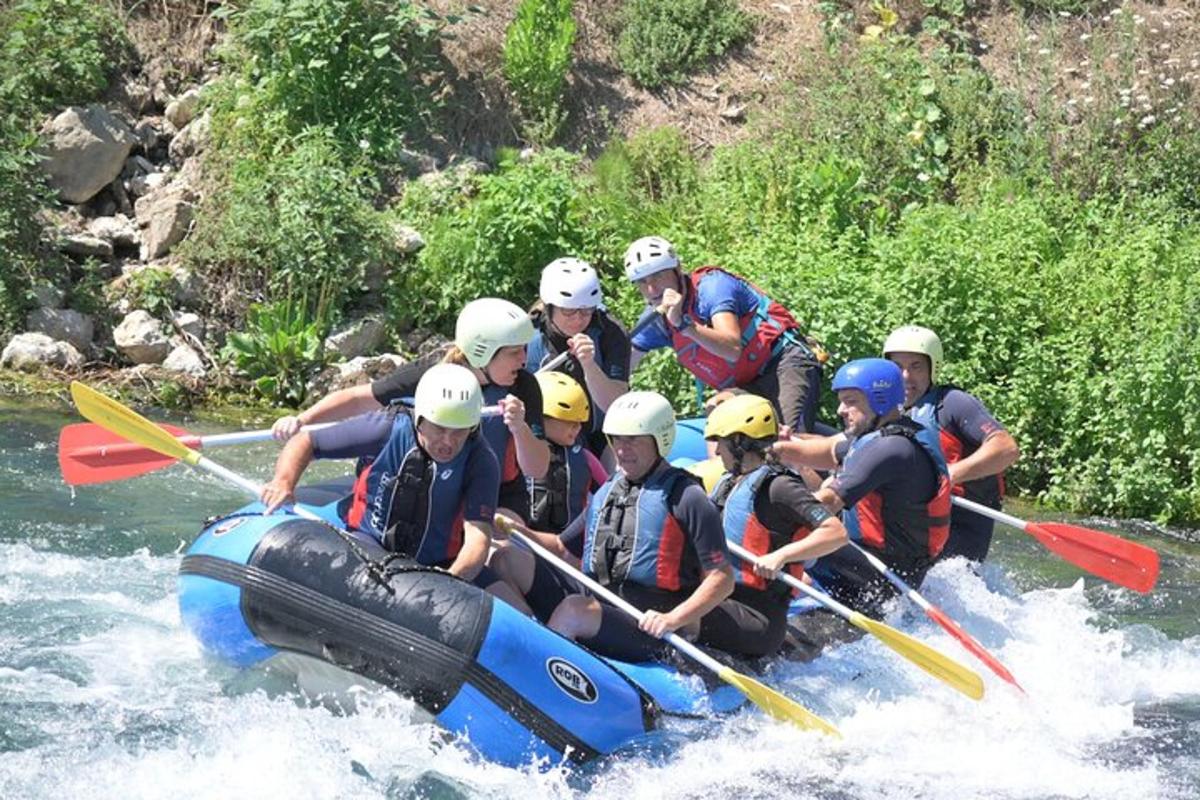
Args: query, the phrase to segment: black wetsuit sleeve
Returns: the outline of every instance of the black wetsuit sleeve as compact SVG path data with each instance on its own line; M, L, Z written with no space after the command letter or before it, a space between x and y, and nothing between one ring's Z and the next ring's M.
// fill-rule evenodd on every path
M520 370L510 392L525 404L525 419L526 423L537 437L544 439L545 435L542 394L536 379L532 373L526 370Z
M578 558L582 557L584 541L584 536L587 518L586 512L577 516L559 535L560 540L567 550Z
M492 524L498 500L500 481L500 469L494 453L480 434L475 432L476 441L466 466L466 482L463 501L463 510L464 520Z
M708 571L722 568L729 563L722 522L720 513L697 482L680 480L685 484L682 489L676 488L672 493L671 513L678 521L694 547L702 569Z
M955 389L948 392L943 399L939 415L939 423L950 430L953 435L968 446L968 452L972 452L980 446L987 437L993 433L1006 430L979 399L968 393Z
M371 457L378 455L389 439L396 413L388 411L376 411L354 417L328 428L321 429L310 434L314 457L318 459L333 459Z
M788 473L773 478L767 485L766 491L760 491L755 499L755 515L769 530L789 538L798 528L807 528L811 531L832 516L825 506L816 500L801 479Z
M623 327L617 321L605 316L602 322L601 331L601 358L606 376L611 379L628 382L630 373L631 345L628 334Z
M904 436L885 436L874 440L856 451L845 460L843 468L834 479L830 487L841 499L844 505L848 507L856 503L871 492L888 484L904 482L913 466L913 450L916 446Z
M384 406L414 395L419 380L430 367L440 362L445 352L439 350L401 366L391 373L371 383L371 391L377 402Z

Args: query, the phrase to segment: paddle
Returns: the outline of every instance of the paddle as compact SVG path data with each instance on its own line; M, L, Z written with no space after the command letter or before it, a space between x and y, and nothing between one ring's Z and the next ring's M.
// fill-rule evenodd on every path
M997 675L1018 689L1025 692L1010 672L976 640L940 609L933 605L895 573L881 560L855 542L851 540L848 544L858 550L874 568L883 574L901 594L906 596L921 608L927 615L955 638L970 652L982 661Z
M169 456L158 450L132 442L96 424L77 423L65 426L60 432L58 456L61 471L65 482L70 485L85 485L127 479L169 466L179 460L180 456ZM158 425L154 426L170 433L187 449L240 444L271 440L273 436L270 429L203 436L196 436L174 426ZM302 431L313 432L338 424L331 422L305 426ZM483 408L483 416L494 416L501 413L496 405Z
M845 606L829 596L791 575L781 571L777 575L778 579L807 595L839 615L856 627L875 636L884 644L929 674L969 697L978 701L984 695L984 685L980 676L972 670L925 644L879 621L870 618ZM727 539L728 549L740 558L757 563L757 558L752 552L732 541Z
M179 460L212 473L240 487L257 498L261 492L261 485L243 477L208 459L189 447L169 431L164 429L114 400L77 381L72 381L70 388L72 397L79 411L83 416L111 433L135 443L173 461ZM296 513L316 519L321 518L296 506Z
M1129 541L1115 535L1064 523L1044 522L1028 522L964 498L953 496L953 503L976 513L986 516L1032 535L1044 546L1065 560L1093 574L1117 584L1144 593L1151 591L1159 574L1159 557L1156 551L1147 546Z
M698 663L717 674L722 680L738 689L749 699L776 719L789 722L807 730L814 730L840 738L840 732L832 725L798 703L761 683L726 666L677 634L672 632L662 637L665 641ZM588 588L596 595L640 622L645 613L543 547L531 537L526 535L519 525L501 516L496 516L495 523L502 531L518 539L555 567Z

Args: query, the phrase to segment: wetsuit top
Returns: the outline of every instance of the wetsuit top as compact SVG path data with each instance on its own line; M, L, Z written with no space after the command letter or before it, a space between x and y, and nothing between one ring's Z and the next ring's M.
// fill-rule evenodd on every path
M675 350L679 362L704 384L717 389L749 383L766 369L775 355L790 341L800 341L796 335L787 332L797 330L798 324L789 311L748 281L716 267L702 267L686 276L684 308L682 327L686 328L695 321L709 326L714 315L723 312L733 313L737 318L741 333L741 353L736 361L728 361L705 349L661 317L638 332L632 339L632 346L644 352L663 347L670 347ZM639 323L648 315L656 313L654 309L645 309Z
M478 432L472 433L458 454L448 462L437 463L419 446L411 416L404 410L397 413L373 412L311 434L315 458L346 458L375 453L374 461L357 478L350 504L342 508L348 526L372 535L391 550L413 556L419 563L433 565L452 560L462 547L464 521L492 524L499 482L499 467L488 443Z
M561 536L568 549L573 549L572 540L583 529L582 562L585 570L603 583L611 585L627 581L673 591L692 591L699 585L705 572L723 567L729 562L720 515L695 477L662 460L640 483L629 482L620 471L594 494L583 526L578 519Z
M726 537L736 542L757 555L765 555L806 536L833 515L815 498L799 476L786 468L764 464L735 484L732 474L726 473L714 488L710 496L722 513ZM781 581L773 581L769 584L754 572L750 564L731 554L731 562L737 582L756 589L789 595L789 587ZM795 562L788 565L788 571L797 578L803 576L803 563Z
M529 494L529 525L539 531L559 533L573 520L586 510L589 494L595 485L588 451L579 442L568 448L548 441L551 454L550 465L544 478L539 480L526 478Z
M631 350L630 339L624 327L601 309L595 309L592 320L585 332L594 343L596 364L609 379L625 382L629 382ZM545 312L533 312L531 317L538 332L527 348L527 367L535 371L567 349L567 337L549 325L548 316ZM591 411L591 420L582 427L584 433L601 431L604 414L597 406L588 388L582 366L574 356L568 356L567 360L555 369L577 380L587 394Z
M834 453L842 467L829 485L846 507L843 517L849 536L873 550L896 568L904 569L927 564L942 548L948 535L949 513L949 482L936 440L926 428L904 417L862 437L841 441Z
M954 386L941 385L932 387L905 412L912 418L936 430L947 464L954 463L975 453L990 434L1006 430L978 398ZM953 493L996 509L1001 508L1004 491L1004 477L1001 473L970 481L952 488ZM952 528L957 529L969 529L989 536L994 526L992 519L955 506L952 513Z
M500 504L527 518L528 512L527 490L516 460L515 448L512 437L500 416L484 417L480 426L501 466L501 479ZM400 367L388 375L371 383L372 394L380 404L386 406L412 396L420 379L430 367L442 361L447 348L436 351ZM536 437L544 439L545 435L540 388L532 373L522 368L518 373L514 384L506 387L490 384L482 387L484 405L493 405L510 393L518 398L525 404L525 420Z

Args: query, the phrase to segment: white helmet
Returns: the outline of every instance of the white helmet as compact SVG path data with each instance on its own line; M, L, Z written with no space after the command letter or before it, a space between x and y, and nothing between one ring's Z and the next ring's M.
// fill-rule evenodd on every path
M627 436L649 435L654 436L660 456L665 457L670 451L676 437L676 416L668 400L661 394L651 391L632 391L618 397L607 410L603 425L603 434Z
M930 383L935 383L943 357L943 345L935 332L927 328L915 325L908 325L896 329L886 339L883 348L884 358L895 352L912 352L926 355L930 360Z
M534 329L528 314L514 303L498 298L481 298L468 303L457 317L455 333L455 344L465 355L469 363L474 367L482 369L490 362L498 349L506 346L527 345L534 337Z
M603 301L599 279L595 269L585 261L576 258L565 257L556 259L548 264L542 271L539 292L540 299L546 304L568 309L595 308L602 305Z
M649 236L638 239L629 246L625 254L624 263L626 278L632 282L636 282L658 272L679 267L680 262L673 247L669 241L659 236Z
M442 427L457 429L472 428L479 424L483 404L481 387L474 374L466 368L456 364L440 363L429 368L419 380L414 397L414 415L416 422L426 419Z

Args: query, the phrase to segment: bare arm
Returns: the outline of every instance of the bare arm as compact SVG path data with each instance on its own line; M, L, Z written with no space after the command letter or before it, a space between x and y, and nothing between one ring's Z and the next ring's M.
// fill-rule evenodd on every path
M268 483L264 484L260 498L267 507L265 513L270 514L281 505L295 503L294 490L304 471L313 459L313 445L310 435L306 432L301 432L290 440L281 451L277 459L274 476Z
M845 507L845 505L840 496L827 486L818 489L813 493L815 498L820 502L834 515L840 514Z
M720 568L706 571L700 584L689 597L668 612L647 611L638 626L650 636L660 637L667 633L699 622L700 619L732 594L735 585L731 567L726 564Z
M484 565L490 546L492 531L492 527L486 523L474 521L465 521L464 526L464 538L463 545L455 559L448 569L450 573L465 580L473 580L479 573Z
M845 437L843 433L832 436L811 436L778 441L773 446L774 450L785 464L797 469L808 467L815 469L827 470L835 468L838 464L835 454L835 448Z
M285 416L276 421L272 429L275 438L283 442L294 436L303 426L317 423L341 420L371 411L380 409L380 405L374 396L369 383L336 391L326 396L308 409L296 415Z
M952 484L959 484L1000 473L1016 462L1020 454L1019 447L1011 435L1005 431L995 431L986 437L981 446L971 455L947 466Z
M731 312L719 312L713 315L709 326L696 322L681 332L706 350L728 361L735 361L741 354L741 330L736 316Z

